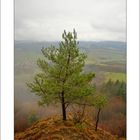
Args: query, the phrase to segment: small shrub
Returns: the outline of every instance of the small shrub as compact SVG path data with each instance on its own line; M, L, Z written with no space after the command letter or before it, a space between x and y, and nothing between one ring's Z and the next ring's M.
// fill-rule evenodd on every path
M34 113L33 113L29 115L28 120L29 125L31 125L39 119L39 117Z
M82 123L78 123L76 124L76 128L77 128L81 131L83 131L87 126L84 122Z

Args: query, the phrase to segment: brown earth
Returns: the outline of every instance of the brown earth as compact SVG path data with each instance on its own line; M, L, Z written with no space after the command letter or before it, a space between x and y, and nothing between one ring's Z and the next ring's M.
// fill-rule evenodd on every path
M25 132L16 133L15 136L15 140L126 140L123 138L119 138L116 136L114 136L107 132L99 128L96 132L94 129L95 129L95 125L86 120L81 123L74 123L72 116L69 116L67 121L62 121L62 118L59 116L54 116L47 119L41 120L40 120L35 123L29 128L24 131Z

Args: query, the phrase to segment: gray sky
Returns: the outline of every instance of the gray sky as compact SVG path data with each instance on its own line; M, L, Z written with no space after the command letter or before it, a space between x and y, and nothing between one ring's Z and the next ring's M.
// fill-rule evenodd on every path
M77 32L78 36L78 40L93 41L101 41L105 40L124 41L126 40L126 0L15 0L15 40L24 40L47 41L52 41L61 40L61 35L64 30L71 31L75 28Z

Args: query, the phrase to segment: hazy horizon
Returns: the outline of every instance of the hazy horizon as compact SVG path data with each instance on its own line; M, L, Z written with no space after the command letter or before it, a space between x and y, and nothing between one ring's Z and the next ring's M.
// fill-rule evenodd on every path
M60 40L39 40L41 41L37 40L13 40L16 42L58 42L62 41L62 39ZM96 43L101 42L114 42L127 43L126 41L122 41L108 40L103 40L99 41L95 40L78 40L78 42L98 42Z

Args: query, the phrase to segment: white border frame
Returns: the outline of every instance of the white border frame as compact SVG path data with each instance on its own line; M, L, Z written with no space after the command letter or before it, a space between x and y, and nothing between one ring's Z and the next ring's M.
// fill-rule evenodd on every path
M140 107L139 100L140 99L139 92L139 75L139 63L139 40L139 0L127 0L127 140L139 140L139 132L140 134L139 125L140 125L139 120L139 105Z
M13 140L14 138L14 124L13 126L14 118L13 116L14 112L13 108L14 104L13 105L14 97L14 87L13 83L14 79L13 67L14 65L13 61L14 55L13 51L14 41L14 27L13 29L14 21L13 15L14 7L14 1L12 0L2 0L1 3L1 127L0 131L1 140Z
M14 43L14 20L13 16L14 12L14 1L12 0L2 0L1 3L1 36L1 121L1 127L0 131L1 135L1 140L13 140L14 138L14 116L13 118L14 110L14 74L13 70L14 62L14 53L13 49ZM127 68L127 101L127 140L138 140L139 138L139 84L139 0L127 0L127 34Z

